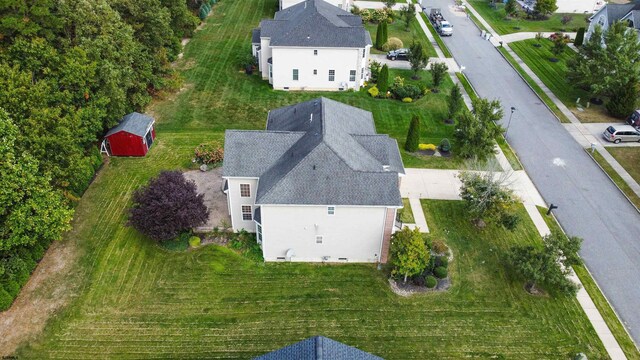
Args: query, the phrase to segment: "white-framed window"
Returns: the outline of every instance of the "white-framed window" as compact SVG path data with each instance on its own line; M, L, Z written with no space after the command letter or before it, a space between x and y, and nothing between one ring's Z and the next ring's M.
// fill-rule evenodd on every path
M363 67L361 70L361 81L364 77L364 74L365 70Z
M246 221L250 221L253 219L252 214L252 206L248 205L243 205L241 206L242 214L242 219Z
M251 195L250 184L240 184L240 193L241 197L250 197Z
M293 69L293 74L292 74L294 82L295 81L299 80L299 70L297 69Z
M330 215L334 215L335 213L335 206L328 206L327 209L327 214Z
M362 58L365 58L366 54L366 48L364 49L362 49Z
M256 224L257 232L257 242L260 244L262 244L262 239L263 241L262 234L262 226L260 224Z
M318 54L318 50L316 49L314 49L314 56L317 56Z
M316 244L322 244L323 242L323 236L321 235L316 235L315 240L316 238Z
M269 72L269 79L272 79L272 66L270 63L268 68Z
M335 81L335 70L329 70L329 73L328 80L332 82Z
M349 79L350 82L354 82L356 79L356 70L350 70L350 74Z
M313 71L313 75L317 75L317 69L314 69Z

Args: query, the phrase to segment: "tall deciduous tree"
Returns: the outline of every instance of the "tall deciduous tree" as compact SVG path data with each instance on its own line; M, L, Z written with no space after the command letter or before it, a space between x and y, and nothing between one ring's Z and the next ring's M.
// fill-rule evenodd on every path
M412 230L405 226L401 231L394 233L392 237L391 252L391 260L393 267L392 274L403 276L405 284L408 277L422 273L425 269L428 263L430 257L423 238L418 228Z
M460 196L467 204L467 210L473 216L474 220L477 224L482 220L484 222L491 222L501 224L510 230L514 230L518 222L514 209L517 199L512 190L506 187L506 182L508 178L508 174L503 173L497 174L492 171L485 171L481 172L475 172L463 171L459 175L462 185L460 189Z
M404 149L409 152L413 152L417 151L419 145L420 139L420 120L418 116L414 115L411 120L406 139Z
M413 41L409 49L408 55L408 59L410 63L411 68L414 72L414 79L419 79L418 72L425 68L428 62L428 57L426 51L423 46L421 42L417 41Z
M415 21L416 15L413 5L406 5L401 8L400 12L400 16L405 25L405 31L409 31L412 22Z
M581 260L578 254L583 239L576 237L566 237L563 233L554 232L544 237L542 247L529 245L523 246L515 246L511 248L507 255L507 261L519 276L525 279L526 283L526 287L529 292L536 292L538 285L548 286L551 289L558 290L566 294L575 295L579 287L568 278L569 273L570 275L571 266L581 264Z
M130 210L129 224L142 233L157 241L173 239L182 232L205 223L208 218L208 211L204 203L204 195L197 193L195 183L186 180L180 171L163 171L158 177L151 180L149 184L138 189L133 196L133 206Z
M453 119L454 115L463 107L463 100L461 91L459 85L455 84L451 90L450 95L447 102L448 108L448 113L449 119Z
M495 100L491 101L487 99L479 98L473 100L473 112L464 110L458 115L456 129L454 135L457 141L458 153L462 158L475 158L481 161L487 160L490 156L494 154L494 139L501 133L501 128L494 122L502 118L503 112L499 101Z
M640 43L635 32L629 31L625 22L615 22L604 34L600 26L596 26L595 30L584 45L579 49L579 56L568 64L569 70L568 80L576 86L587 90L595 96L608 96L614 104L609 105L608 109L612 115L619 117L628 116L634 108L635 102L625 102L630 106L626 107L622 106L627 99L632 99L638 95L638 85L640 81Z
M504 9L507 16L511 16L517 13L517 4L516 0L507 0L507 2L505 4Z
M537 0L535 5L534 8L534 12L536 12L540 17L544 17L551 14L557 10L558 8L556 2L556 0Z
M438 62L434 63L430 63L430 71L432 78L434 88L437 92L437 90L441 84L445 77L447 72L448 68L446 64L442 62Z

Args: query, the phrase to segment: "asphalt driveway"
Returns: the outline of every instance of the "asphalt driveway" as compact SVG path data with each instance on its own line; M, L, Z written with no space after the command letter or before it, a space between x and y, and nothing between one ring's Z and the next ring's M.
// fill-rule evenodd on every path
M498 98L506 109L512 106L516 108L508 134L508 141L514 147L527 171L547 203L552 203L560 207L553 211L568 234L582 237L584 241L581 254L587 266L603 291L625 323L636 343L640 343L640 262L640 215L553 115L492 45L480 37L480 31L469 19L451 14L450 0L432 0L432 6L441 8L445 16L455 27L454 36L443 39L460 65L466 68L465 73L481 97Z

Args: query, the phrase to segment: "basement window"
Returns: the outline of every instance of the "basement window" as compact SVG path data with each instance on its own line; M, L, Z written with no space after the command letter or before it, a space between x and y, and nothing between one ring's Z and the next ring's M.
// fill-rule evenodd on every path
M334 215L335 213L335 206L328 206L327 209L327 214L330 215Z
M322 244L323 242L323 236L321 235L316 235L316 243L318 244Z

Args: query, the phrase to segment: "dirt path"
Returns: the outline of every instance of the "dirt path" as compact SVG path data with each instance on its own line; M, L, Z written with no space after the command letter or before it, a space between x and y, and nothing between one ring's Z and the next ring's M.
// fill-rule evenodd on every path
M66 281L72 264L77 257L78 252L74 241L66 240L57 242L52 244L13 304L9 310L0 313L0 357L10 356L20 344L27 340L32 339L42 331L48 319L68 302L76 292L72 287L70 281Z

